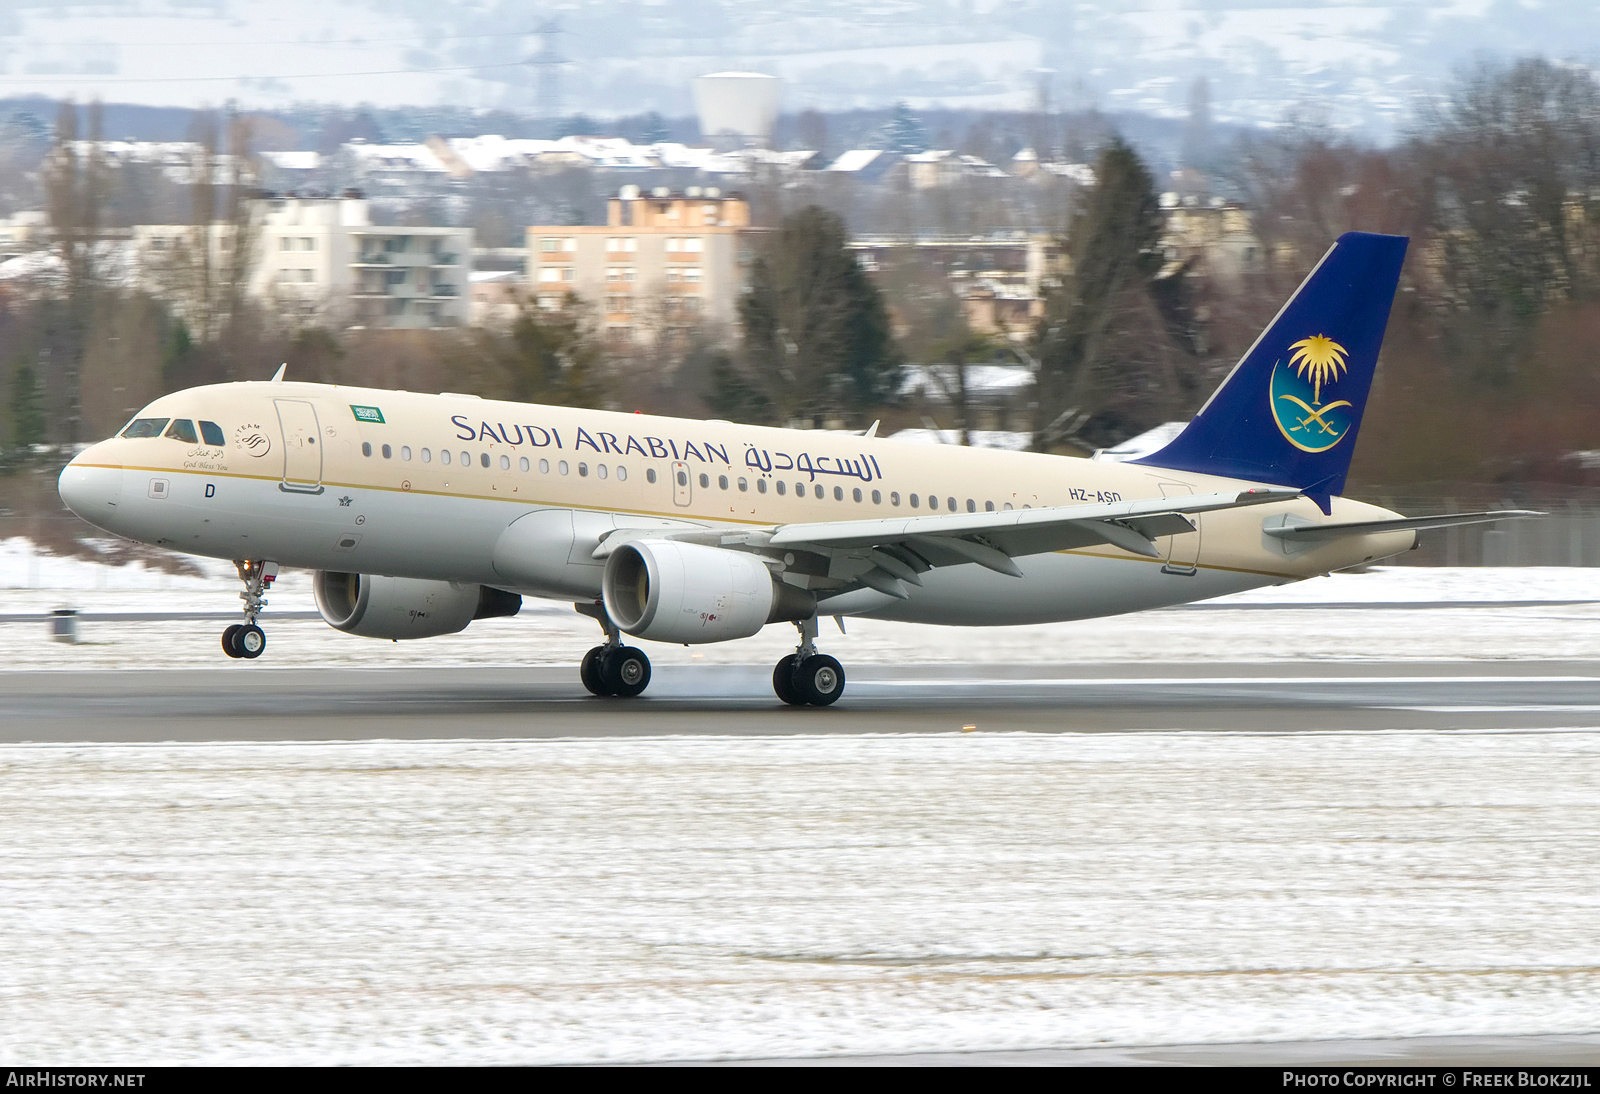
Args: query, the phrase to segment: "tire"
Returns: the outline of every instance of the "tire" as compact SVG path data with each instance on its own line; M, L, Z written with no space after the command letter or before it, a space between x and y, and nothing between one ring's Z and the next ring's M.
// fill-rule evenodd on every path
M601 676L610 693L620 697L629 698L637 696L645 690L651 680L651 666L646 654L634 647L619 647L608 652L601 663Z
M605 652L605 647L599 646L590 649L580 661L580 679L584 686L591 694L602 697L608 694L601 677L600 661Z
M230 658L237 659L243 656L238 649L236 643L238 632L243 628L243 624L233 624L226 628L221 637L221 645L224 653Z
M842 695L845 684L845 676L841 664L831 656L818 654L802 660L795 678L796 689L806 702L815 706L829 706Z
M807 700L800 694L795 685L796 668L799 659L797 654L789 654L777 662L773 672L772 683L774 692L781 701L792 706L804 706Z
M248 659L255 659L263 653L266 646L266 637L262 629L253 624L241 626L235 637L235 645L239 652L239 656Z

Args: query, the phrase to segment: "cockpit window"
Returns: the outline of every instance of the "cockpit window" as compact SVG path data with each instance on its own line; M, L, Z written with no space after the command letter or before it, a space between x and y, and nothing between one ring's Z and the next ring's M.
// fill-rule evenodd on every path
M161 436L169 420L168 418L144 418L134 420L120 435L125 438L135 439Z
M165 436L185 443L194 444L199 442L192 420L178 419L173 421L171 425L166 432Z
M205 444L212 446L224 446L226 442L222 429L214 422L202 420L199 424L200 432Z

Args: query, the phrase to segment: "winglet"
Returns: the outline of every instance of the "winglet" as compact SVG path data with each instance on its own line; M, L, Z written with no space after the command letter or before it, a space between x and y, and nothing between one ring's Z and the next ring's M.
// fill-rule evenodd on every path
M863 432L862 436L869 438L875 438L880 424L880 420L875 420L870 427Z
M272 378L272 382L274 383L283 381L288 363L284 362L276 372Z

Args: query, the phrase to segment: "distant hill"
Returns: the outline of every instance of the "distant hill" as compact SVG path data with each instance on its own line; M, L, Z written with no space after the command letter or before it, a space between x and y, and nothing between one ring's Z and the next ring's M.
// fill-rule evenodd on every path
M786 78L786 110L876 108L902 98L920 107L1028 110L1044 99L1058 107L1181 117L1195 77L1209 79L1213 114L1220 123L1272 124L1293 108L1319 115L1330 124L1386 137L1421 96L1478 53L1546 55L1588 62L1600 51L1591 4L1572 0L1381 0L1289 6L1254 0L906 0L874 5L852 0L794 0L775 6L732 0L586 0L581 4L530 5L523 0L274 0L108 0L80 7L39 0L0 0L0 96L98 93L108 101L281 108L301 102L455 107L541 113L536 67L525 63L539 51L565 60L558 81L563 113L689 115L689 78L719 68L755 69ZM546 17L559 17L562 33L546 41L532 34Z

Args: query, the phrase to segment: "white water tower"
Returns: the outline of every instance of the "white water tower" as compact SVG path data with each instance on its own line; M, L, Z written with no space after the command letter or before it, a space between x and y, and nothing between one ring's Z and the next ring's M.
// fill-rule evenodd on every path
M723 72L696 77L692 83L702 137L724 150L770 147L780 100L782 81L776 77L752 72Z

